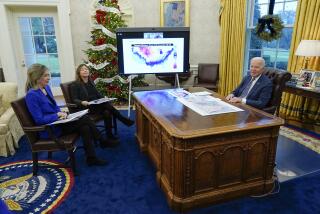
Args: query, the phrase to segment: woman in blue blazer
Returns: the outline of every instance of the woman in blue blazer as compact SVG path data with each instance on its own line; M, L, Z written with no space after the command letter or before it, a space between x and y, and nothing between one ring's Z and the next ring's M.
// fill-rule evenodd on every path
M57 105L50 88L48 85L50 78L49 71L47 67L41 64L34 64L29 67L28 72L28 78L26 84L26 91L27 93L25 98L27 107L36 125L42 125L49 124L56 121L60 119L64 119L67 117L67 113L61 111ZM84 116L77 120L72 122L55 125L53 129L54 134L58 137L62 135L74 132L78 132L81 136L83 140L84 144L87 161L88 166L95 165L106 165L107 161L100 159L96 157L95 151L93 143L94 140L100 140L100 143L106 143L106 141L101 138L100 134L95 125L88 116ZM38 136L43 139L48 139L49 135L47 131L41 131Z

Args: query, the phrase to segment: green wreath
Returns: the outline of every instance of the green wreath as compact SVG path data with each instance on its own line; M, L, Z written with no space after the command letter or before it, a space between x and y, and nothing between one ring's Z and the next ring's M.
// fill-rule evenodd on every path
M255 29L256 36L263 40L268 41L276 40L280 38L282 34L282 30L284 27L283 23L281 19L278 15L266 15L258 19L258 23Z

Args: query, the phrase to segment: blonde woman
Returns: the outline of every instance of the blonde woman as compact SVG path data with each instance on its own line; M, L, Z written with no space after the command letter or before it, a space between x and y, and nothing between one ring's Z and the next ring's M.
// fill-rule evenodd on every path
M48 84L50 80L50 74L48 69L45 65L39 64L32 64L28 69L28 78L26 84L26 102L28 109L31 114L34 121L37 125L41 125L48 124L67 117L66 113L61 111L57 105L50 88ZM102 139L94 123L87 116L83 116L78 120L71 122L57 125L53 127L54 133L57 137L61 135L70 133L74 132L78 132L82 137L85 149L87 163L89 166L96 165L106 165L107 161L96 157L93 141L99 139L101 144L105 144L107 141ZM43 139L47 139L49 135L47 131L41 131L38 136Z

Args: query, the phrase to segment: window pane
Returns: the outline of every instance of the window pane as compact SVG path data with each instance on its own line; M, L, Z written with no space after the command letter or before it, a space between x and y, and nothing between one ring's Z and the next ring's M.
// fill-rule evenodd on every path
M256 4L268 4L269 2L269 0L255 0Z
M23 36L27 35L31 35L31 29L29 21L29 18L24 17L20 17L19 20L19 24L22 37Z
M33 34L36 35L43 35L43 31L42 22L40 17L35 17L31 18L31 19Z
M263 48L272 48L276 49L277 48L277 44L278 40L274 40L270 42L265 41L264 40L262 44Z
M276 59L276 51L273 49L264 49L263 52L263 56L261 56L265 59L266 65L264 66L269 67L274 67L274 63Z
M44 38L43 36L35 36L34 39L36 51L36 53L46 53L45 43Z
M276 67L282 69L286 70L287 68L288 61L289 57L289 51L279 51L278 54L277 58Z
M51 76L50 85L53 87L59 87L61 82L60 68L58 59L58 55L56 54L50 54L49 57L49 65Z
M268 12L268 4L264 4L260 5L259 4L255 4L254 9L253 25L255 26L258 22L258 18L260 18L262 16L266 15Z
M273 14L280 15L280 16L282 19L281 15L283 11L284 3L275 3L274 8Z
M46 41L48 53L57 53L56 37L54 36L46 36L45 39L46 37Z
M43 19L45 34L48 35L55 35L55 31L53 22L53 18L51 17L47 17L43 18Z
M31 36L25 36L21 39L23 40L23 44L24 54L34 54L34 49L33 40Z
M280 51L283 50L289 50L290 48L291 41L292 35L292 33L293 29L291 28L284 28L282 32L282 35L279 42L279 47Z
M296 12L297 2L286 2L285 5L285 9L281 15L282 21L283 19L284 24L291 25L295 24L294 23L295 17Z
M51 71L55 71L57 70L59 74L60 77L59 66L58 55L56 54L50 54L49 57L49 66L51 70Z
M262 40L258 38L254 32L254 30L251 30L250 46L250 49L261 49L262 47Z
M39 63L45 65L49 68L48 55L46 54L37 54L37 63Z

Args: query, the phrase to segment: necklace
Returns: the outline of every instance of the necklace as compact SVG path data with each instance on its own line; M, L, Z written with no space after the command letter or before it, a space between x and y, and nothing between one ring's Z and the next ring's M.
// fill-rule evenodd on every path
M44 95L47 95L47 93L45 89L43 87L41 90Z

